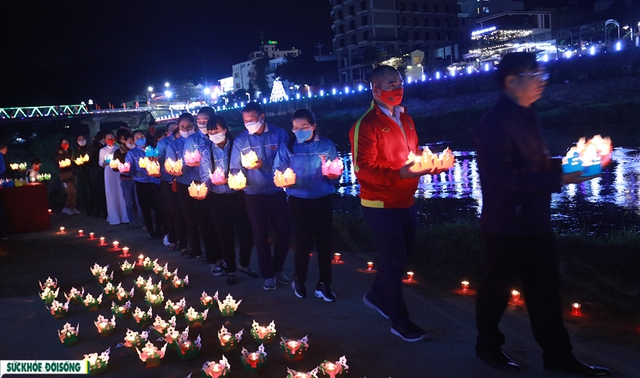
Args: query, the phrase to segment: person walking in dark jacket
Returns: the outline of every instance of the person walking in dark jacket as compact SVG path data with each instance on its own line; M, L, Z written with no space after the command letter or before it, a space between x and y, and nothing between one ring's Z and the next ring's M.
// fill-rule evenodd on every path
M99 156L101 148L105 146L104 137L102 132L97 132L93 138L92 144L89 149L89 154L90 158L89 163L89 169L90 181L93 197L93 208L95 217L101 217L106 218L107 214L104 174L104 168L99 163Z
M76 167L77 185L77 194L81 201L84 210L87 215L94 215L92 196L92 189L90 183L90 169L89 165L90 157L90 148L87 144L87 141L83 134L76 137L77 146L73 151L73 159Z
M80 213L76 208L76 178L73 167L73 153L70 148L68 140L63 138L60 142L55 155L55 160L58 165L60 173L60 180L65 189L67 197L64 207L62 211L64 214L71 215L79 214Z

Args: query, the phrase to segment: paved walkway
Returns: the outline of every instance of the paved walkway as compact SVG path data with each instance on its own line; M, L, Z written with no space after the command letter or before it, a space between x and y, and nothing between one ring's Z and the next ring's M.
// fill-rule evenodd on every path
M361 298L371 283L373 275L359 272L366 264L363 256L343 254L344 265L334 265L334 289L339 299L331 305L313 297L302 300L294 297L290 287L281 285L273 293L262 290L263 280L240 275L236 286L227 286L224 277L213 277L206 266L180 258L178 253L169 251L157 240L148 240L144 232L121 226L108 226L103 220L83 215L67 216L56 214L51 217L52 231L16 236L0 245L0 359L82 359L85 353L101 352L111 346L111 357L105 377L184 377L191 373L198 377L200 367L207 360L220 360L223 351L217 346L217 332L223 324L233 333L243 329L245 336L240 344L252 352L258 348L248 332L253 319L262 324L275 320L278 335L296 339L308 335L310 348L304 359L291 363L284 359L277 343L267 345L268 363L260 377L286 377L286 367L301 371L309 371L325 360L336 360L343 355L347 357L351 377L559 377L564 375L548 373L542 369L541 353L533 338L524 308L509 307L501 328L507 336L506 350L521 366L522 372L518 374L497 371L477 359L473 352L475 334L473 297L444 292L425 285L406 285L405 296L414 321L428 332L433 340L408 344L389 332L390 322L362 304ZM168 351L161 366L148 370L133 352L115 346L122 341L127 328L138 330L132 319L118 320L115 333L107 338L99 338L93 322L99 314L110 315L110 300L105 301L99 312L89 312L78 306L72 306L68 317L55 321L38 297L38 280L45 280L49 276L57 278L61 289L59 300L72 286L81 287L93 295L99 295L101 288L88 270L94 263L109 264L114 273L114 281L129 289L140 271L125 277L117 266L122 260L109 244L117 239L121 246L129 246L133 256L143 253L173 269L178 268L180 277L188 273L191 283L187 290L178 293L164 286L165 298L176 300L185 297L188 305L201 310L198 300L203 290L212 296L217 290L222 297L230 293L242 302L235 317L223 319L215 309L211 311L203 327L191 329L191 338L201 335L203 342L200 358L183 362L174 351ZM633 344L618 337L590 338L577 336L573 325L569 324L576 356L585 361L609 367L616 377L640 377L640 342ZM67 322L80 325L80 342L68 348L62 346L55 332ZM241 368L239 350L224 353L232 365L230 377L252 377L256 375ZM106 238L109 247L100 247L97 242L75 236L79 228ZM317 264L313 257L310 266L308 289L311 293L317 276ZM132 304L147 310L141 295L137 291ZM293 275L293 257L291 252L285 272ZM186 324L180 317L176 329L182 331ZM67 228L65 235L56 232L61 225ZM167 318L162 308L153 312ZM251 265L257 269L255 254ZM640 340L640 328L634 331Z

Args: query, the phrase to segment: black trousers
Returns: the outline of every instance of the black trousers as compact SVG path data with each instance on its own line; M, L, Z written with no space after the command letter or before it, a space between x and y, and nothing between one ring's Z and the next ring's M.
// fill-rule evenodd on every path
M332 283L331 269L332 265L332 222L333 216L332 197L329 195L318 198L310 199L289 196L289 203L291 211L295 240L295 253L294 257L295 269L295 276L302 283L306 282L309 260L309 255L315 243L318 257L319 271L319 281L328 285Z
M486 277L478 287L476 302L476 319L478 332L477 347L488 350L500 348L506 340L498 328L500 320L507 306L511 291L520 280L521 289L527 308L534 336L543 351L545 360L564 359L570 356L572 347L567 331L563 323L559 291L560 284L554 238L552 233L532 235L512 235L484 234L488 249Z
M149 234L159 236L163 235L162 222L162 211L160 206L161 198L160 189L159 185L151 183L144 183L135 181L136 191L142 212L143 219L146 227Z
M180 205L177 192L172 191L172 182L161 181L160 185L162 197L162 207L165 212L163 218L164 227L167 231L170 243L177 243L179 249L184 249L188 247L186 225Z
M239 247L239 261L241 266L248 267L253 246L253 236L251 226L249 220L243 191L238 191L227 194L218 194L209 192L207 198L218 241L222 254L227 265L227 272L230 273L236 272L235 236L238 235Z
M106 198L105 189L104 172L104 168L100 167L91 167L89 173L90 183L92 190L93 212L94 210L95 215L100 216L106 217L107 213Z
M213 263L223 258L215 233L215 229L211 218L211 214L209 208L204 200L198 200L191 197L188 191L188 185L177 183L177 192L180 205L186 226L186 233L189 246L192 256L197 256L202 254L201 243L201 235L204 246L206 257L209 263Z

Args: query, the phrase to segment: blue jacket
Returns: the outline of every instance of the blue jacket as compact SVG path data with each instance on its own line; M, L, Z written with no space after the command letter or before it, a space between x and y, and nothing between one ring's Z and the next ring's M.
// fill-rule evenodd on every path
M139 166L139 160L141 157L145 158L145 153L143 149L137 147L133 149L128 151L125 158L125 162L128 162L130 165L130 171L125 175L133 178L135 182L146 183L152 183L159 184L161 181L157 178L149 176L147 170Z
M184 147L187 139L182 137L177 138L168 145L165 155L165 159L171 158L172 160L176 161L183 158L182 175L177 177L177 182L186 185L190 185L192 181L199 180L199 172L195 166L195 169L184 164ZM197 172L194 177L193 171Z
M228 177L229 167L229 158L232 150L231 141L227 138L227 142L223 148L217 146L210 142L210 146L206 146L201 158L200 169L200 180L206 184L211 192L219 194L226 194L236 192L232 189L226 184L220 185L213 185L211 182L210 173L214 172L219 166L226 178Z
M548 146L544 136L544 131L532 108L523 108L502 94L497 104L488 111L474 130L474 140L477 152L477 160L483 199L480 227L482 231L499 234L520 235L542 234L552 231L550 205L551 193L561 191L561 160L549 158Z
M277 152L274 163L274 172L279 169L282 173L288 168L292 169L296 175L296 183L292 186L286 189L288 195L296 197L310 199L322 197L333 193L335 188L333 181L322 175L322 155L327 160L333 160L338 156L336 148L333 142L329 139L316 134L313 140L300 143L292 139L286 144L280 145Z
M201 155L201 160L206 149L210 152L212 143L208 137L203 134L198 130L194 134L188 137L184 145L184 150L193 152L197 149ZM199 167L193 167L191 170L192 180L197 182L201 180Z
M164 163L166 159L165 157L167 148L170 143L175 139L173 135L168 135L170 136L164 138L157 142L156 148L158 151L158 159L160 164L161 172L161 180L167 182L171 182L173 179L175 177L167 173L164 167Z
M230 171L236 175L241 169L247 178L247 185L244 191L247 194L272 194L284 190L276 187L273 181L273 163L277 150L279 146L288 142L288 135L282 128L271 125L266 125L264 130L261 135L250 134L245 130L237 136L233 144L230 165ZM263 163L259 169L248 170L241 166L241 155L249 153L252 149Z

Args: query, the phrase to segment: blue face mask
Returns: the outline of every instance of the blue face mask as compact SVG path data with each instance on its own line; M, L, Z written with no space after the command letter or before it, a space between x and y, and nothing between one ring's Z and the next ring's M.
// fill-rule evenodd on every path
M135 141L136 146L141 147L139 148L145 147L146 143L146 138L140 138Z
M313 133L313 132L312 128L308 130L298 130L294 133L296 137L298 143L302 143L306 141L311 137Z

